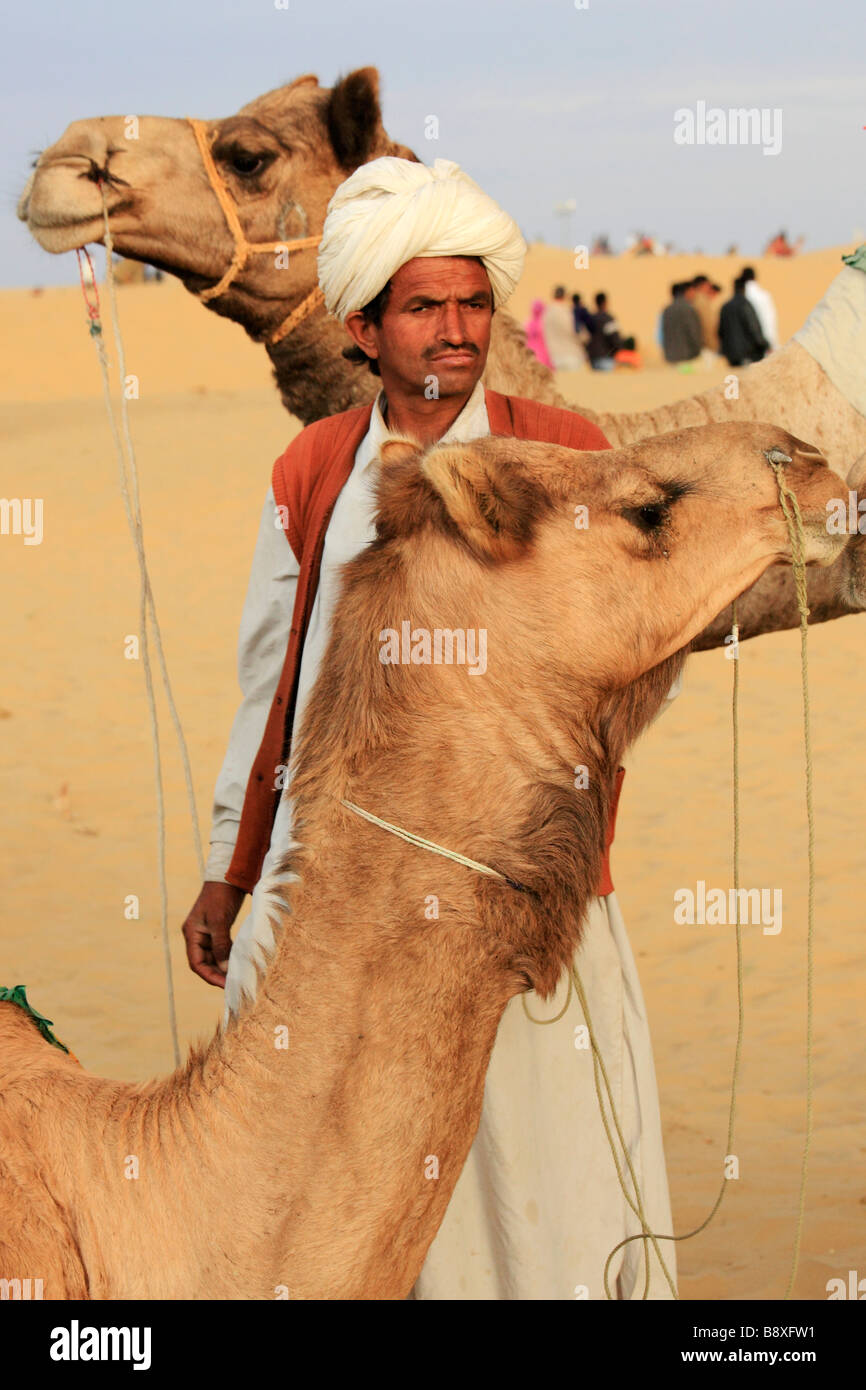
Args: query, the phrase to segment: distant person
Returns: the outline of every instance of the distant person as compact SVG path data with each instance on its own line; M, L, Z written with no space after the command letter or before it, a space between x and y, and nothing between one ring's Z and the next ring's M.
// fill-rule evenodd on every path
M615 354L614 358L616 365L633 369L639 369L643 366L642 358L634 337L630 336L621 340L621 346Z
M736 367L761 361L770 347L762 331L758 317L746 294L746 282L738 277L734 282L734 292L732 298L723 305L720 313L719 332L721 350L730 365Z
M603 233L595 238L590 251L590 256L609 256L613 254L608 235Z
M572 305L572 312L575 331L582 340L584 335L589 336L592 331L592 315L582 303L581 294L576 293L571 295Z
M528 347L542 364L548 367L553 366L546 342L543 322L545 314L545 305L543 300L537 299L532 302L530 318L525 325L526 339Z
M765 254L786 257L793 256L799 248L802 243L802 238L799 239L796 246L791 245L784 230L769 242Z
M655 341L663 353L664 344L663 327L665 309L664 307L659 311L657 319ZM671 302L675 298L678 286L678 282L670 286L670 296Z
M571 370L585 367L586 359L580 340L575 331L571 306L566 297L566 289L559 285L554 291L552 303L547 307L543 322L543 330L547 348L554 368L558 370Z
M695 292L691 300L700 320L701 328L702 353L716 355L719 350L718 326L721 303L720 296L721 286L713 282L704 274L697 274L691 283Z
M592 321L591 335L587 347L587 353L592 367L596 370L613 370L615 366L615 355L622 346L619 324L608 310L607 294L600 292L595 295L595 313L591 315Z
M663 311L661 321L662 350L666 361L672 364L696 360L701 354L702 338L701 322L697 311L691 301L697 291L691 282L678 282L671 286L672 299Z
M747 265L740 273L740 278L745 282L747 298L755 310L764 336L771 350L779 347L777 313L773 299L769 292L759 285L753 267Z

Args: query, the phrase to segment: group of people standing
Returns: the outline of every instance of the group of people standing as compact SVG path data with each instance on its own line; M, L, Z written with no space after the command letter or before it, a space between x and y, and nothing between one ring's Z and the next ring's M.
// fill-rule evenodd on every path
M583 304L581 294L573 293L569 302L564 285L554 289L552 302L546 305L540 298L533 301L530 318L525 326L528 346L543 364L557 370L572 370L589 365L596 370L612 370L618 365L638 367L641 363L634 338L622 336L618 322L608 309L607 295L603 292L595 294L595 312L591 311Z
M733 366L743 366L762 360L764 356L778 346L778 332L776 311L772 297L758 282L754 269L747 265L733 283L733 293L727 301L721 303L721 287L703 274L671 286L671 300L660 316L658 337L666 361L672 364L692 362L702 358L711 362L719 353Z
M733 368L758 362L778 346L777 314L771 294L759 284L754 268L746 265L734 281L730 299L724 301L721 286L704 274L671 285L671 300L659 316L657 338L666 362L675 365L698 363L712 364L721 354ZM543 364L555 370L572 370L588 366L608 372L618 366L640 367L642 363L633 337L624 337L615 316L609 311L607 295L601 291L594 296L594 311L585 306L579 293L568 296L564 286L556 286L550 303L534 299L530 317L525 326L528 346Z

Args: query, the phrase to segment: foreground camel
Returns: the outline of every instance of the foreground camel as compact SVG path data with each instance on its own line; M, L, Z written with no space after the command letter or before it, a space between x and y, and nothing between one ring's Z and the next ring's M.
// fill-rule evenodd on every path
M311 74L261 96L227 119L205 122L200 136L216 165L210 180L193 126L187 119L104 117L74 122L55 145L43 152L19 203L19 215L45 250L58 253L103 240L102 201L98 180L104 181L115 248L128 258L144 260L177 276L192 293L206 297L207 307L241 324L252 337L266 344L283 402L305 424L372 399L379 380L342 355L349 338L338 322L327 315L316 294L316 245L333 190L360 164L386 154L415 159L412 150L391 140L382 124L376 68L361 68L325 90ZM723 387L650 411L617 414L592 412L562 399L552 374L526 348L524 332L502 309L495 314L485 384L499 391L576 409L599 426L614 447L707 421L769 420L814 443L842 476L866 451L866 387L854 405L799 342L792 340L765 362L739 371L738 398L729 400ZM816 311L828 339L845 356L866 355L866 274L845 267ZM789 573L773 572L741 603L741 637L797 625L798 615ZM850 587L850 570L863 564L849 556L838 567L809 576L812 621L824 621L866 607L866 593ZM287 259L254 252L228 283L223 282L238 247L212 184L223 182L249 244L302 243ZM847 287L862 282L863 324L853 330ZM727 617L710 626L698 646L721 645L730 626ZM854 536L851 550L866 548L866 537Z
M329 645L300 739L293 788L297 837L276 880L256 891L256 937L268 951L268 968L238 1018L171 1076L141 1086L98 1078L49 1045L15 1004L0 1003L0 1278L41 1277L46 1298L404 1298L418 1275L478 1126L486 1066L507 1000L530 988L549 996L575 949L600 864L614 773L626 748L659 710L689 643L716 611L789 553L788 535L765 450L784 450L786 477L804 512L807 560L828 564L844 541L827 535L824 507L840 485L818 454L778 428L733 424L693 429L611 453L590 453L496 438L420 451L407 440L387 444L379 481L378 539L347 567ZM458 665L383 663L383 638L408 620L417 630L486 630L487 670L476 676ZM399 840L343 805L343 799L497 870L497 879ZM589 787L575 791L573 769L589 768ZM589 529L575 529L575 506L588 507Z

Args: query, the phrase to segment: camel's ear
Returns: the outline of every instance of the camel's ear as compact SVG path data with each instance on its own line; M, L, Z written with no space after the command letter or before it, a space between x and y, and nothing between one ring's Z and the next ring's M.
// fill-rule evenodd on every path
M502 441L486 440L457 445L435 446L420 461L421 471L435 491L463 539L480 558L500 561L515 558L530 545L537 521L552 509L552 498L538 481L527 476L511 448Z
M429 449L409 437L393 437L381 447L378 492L377 533L382 540L409 535L428 524L453 535L455 531L480 559L498 561L515 557L529 545L538 519L553 508L552 497L538 481L527 476L512 440L487 439L459 445L437 445Z
M332 90L327 110L327 129L339 166L351 171L366 162L376 142L382 135L381 114L379 99L379 75L376 67L367 67L354 71L338 81Z
M418 458L423 451L423 446L409 437L401 436L396 436L386 441L381 447L379 457L387 467L413 459Z
M316 74L305 74L296 78L286 86L285 90L291 91L301 87L310 85L315 86L319 86L319 80Z

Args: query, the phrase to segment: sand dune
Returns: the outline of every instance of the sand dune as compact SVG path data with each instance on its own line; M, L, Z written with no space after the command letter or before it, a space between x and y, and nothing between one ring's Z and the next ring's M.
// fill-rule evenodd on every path
M154 787L141 666L124 658L124 636L137 630L137 574L119 494L97 367L78 289L0 293L6 319L0 412L5 445L4 495L44 498L44 541L39 547L1 536L4 674L0 704L3 804L1 983L22 983L86 1066L111 1075L143 1078L171 1065L157 915ZM139 377L140 397L132 406L150 564L176 696L188 736L203 827L236 701L235 641L258 516L272 461L299 427L280 407L264 352L171 283L123 289L120 302L128 369ZM677 1229L688 1230L710 1209L721 1176L736 1018L733 929L673 924L675 890L730 879L730 662L714 652L691 660L682 697L634 752L625 785L613 870L645 988L653 1028ZM784 1292L791 1251L804 1118L806 844L797 634L781 634L744 645L742 656L743 883L783 889L785 922L778 936L745 927L746 1037L735 1143L740 1172L709 1232L679 1248L684 1298L770 1298ZM815 628L810 646L817 836L815 1067L815 1132L798 1298L824 1298L826 1280L863 1267L866 1214L863 1017L866 745L863 736L866 616ZM652 364L655 320L670 281L704 269L727 286L742 261L700 257L596 261L591 271L570 271L569 253L537 246L512 306L520 316L558 281L587 295L605 287L624 326L638 335ZM168 810L168 867L179 1021L186 1042L213 1028L223 998L188 972L178 929L198 887L179 763L163 708ZM562 389L588 406L629 409L693 393L723 373L686 374L651 365L641 375L568 373ZM783 335L794 330L839 268L838 248L780 263L753 262L778 303ZM140 896L140 920L126 920L123 903L130 893Z

